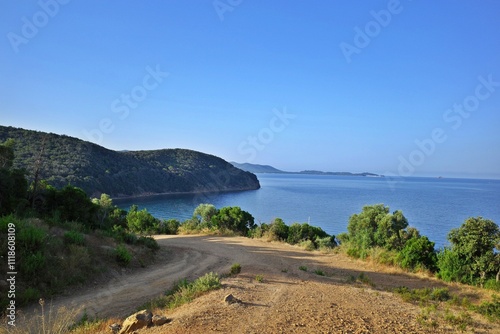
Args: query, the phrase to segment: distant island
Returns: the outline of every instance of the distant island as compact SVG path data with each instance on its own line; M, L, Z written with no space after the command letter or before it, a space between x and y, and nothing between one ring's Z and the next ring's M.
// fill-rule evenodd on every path
M96 197L104 192L114 198L171 193L192 193L252 190L260 188L259 181L253 173L241 170L219 157L186 149L167 149L143 151L113 151L92 143L68 136L10 127L0 126L0 143L14 139L14 168L24 169L30 181L34 179L34 174L38 173L40 179L55 187L62 187L70 184L84 190L89 196Z
M263 165L247 163L242 163L230 162L234 166L245 171L253 173L269 173L292 174L298 174L321 175L348 176L353 176L376 177L383 177L385 176L373 173L365 172L361 173L343 172L328 172L313 170L306 170L298 172L292 172L280 170L274 167L267 165Z

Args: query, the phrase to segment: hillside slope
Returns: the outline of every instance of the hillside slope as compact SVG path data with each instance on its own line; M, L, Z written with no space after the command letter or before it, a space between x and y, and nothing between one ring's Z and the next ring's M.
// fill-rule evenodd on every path
M118 152L72 137L17 128L0 126L0 143L10 138L15 139L15 153L14 168L24 168L27 172L28 178L32 180L39 159L40 177L53 186L60 187L70 184L82 188L90 196L97 196L102 193L106 193L113 197L135 196L151 194L189 192L230 191L259 189L260 183L254 174L240 170L224 160L215 156L185 149L170 149L146 151L134 151Z

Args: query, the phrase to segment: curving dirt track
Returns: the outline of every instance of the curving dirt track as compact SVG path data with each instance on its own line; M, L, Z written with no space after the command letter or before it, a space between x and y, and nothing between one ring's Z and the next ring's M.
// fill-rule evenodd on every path
M53 301L53 307L84 307L90 315L96 314L100 317L124 317L134 312L138 306L170 288L173 283L183 278L193 279L209 272L227 273L232 263L241 263L243 273L223 280L223 289L208 294L165 315L174 321L163 327L140 330L138 333L284 333L453 333L457 330L446 324L440 324L436 329L421 324L417 319L421 313L420 307L402 301L400 297L387 291L399 286L414 288L444 286L442 282L401 273L380 271L366 263L350 259L340 254L322 254L318 252L309 252L289 245L235 237L191 236L156 236L161 249L154 264L129 275L118 274L107 284ZM500 333L500 326L474 317L473 333ZM243 303L227 305L221 301L230 292ZM349 281L349 277L359 277L360 272L368 277L371 285ZM256 274L264 277L262 282L256 281ZM452 285L449 290L460 288ZM325 276L317 275L321 271Z

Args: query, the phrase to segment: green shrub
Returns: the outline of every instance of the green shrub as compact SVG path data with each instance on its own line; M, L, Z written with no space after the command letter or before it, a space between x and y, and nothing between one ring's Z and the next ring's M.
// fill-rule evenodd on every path
M445 248L437 254L437 266L439 270L437 277L445 281L450 282L454 281L463 283L467 280L464 268L466 264L465 261L461 259L457 253L452 250L448 248Z
M316 247L313 241L309 240L305 240L300 243L300 245L301 247L308 251L312 251L316 249Z
M325 276L325 273L321 270L320 269L316 269L314 272L315 274L321 276Z
M386 265L393 266L397 265L398 252L392 250L388 250L384 248L378 247L373 247L369 255L374 262Z
M125 246L120 244L120 245L117 246L115 250L115 256L118 263L123 266L127 266L131 261L132 260L132 256L129 252Z
M361 282L361 283L369 285L373 287L375 286L375 285L371 279L364 273L360 273L357 279L357 281Z
M138 239L136 234L134 233L125 232L124 234L123 232L123 241L127 244L132 245L136 244Z
M155 299L145 305L141 306L140 309L165 308L173 309L190 302L196 298L209 291L218 289L222 286L218 274L210 272L191 283L184 279L175 284L172 290L168 291L164 296Z
M208 291L220 288L221 286L220 278L219 277L216 273L210 272L201 277L197 279L192 283L192 287L191 290L197 293L207 292Z
M174 219L170 219L166 221L164 221L162 222L163 226L162 227L158 232L158 233L163 234L176 235L178 232L178 228L179 230L180 223L178 220Z
M21 291L19 299L20 299L20 304L25 305L38 300L39 299L41 295L39 290L35 288L31 287L27 287L27 288Z
M149 233L154 230L155 224L157 227L158 220L155 218L145 209L139 211L137 206L133 205L130 209L126 217L127 225L130 231L134 232L145 233Z
M268 226L268 230L265 234L269 240L278 241L286 241L288 237L288 231L289 227L285 224L283 220L279 218L277 218Z
M301 266L300 265L299 270L307 272L308 270L309 269L305 266Z
M434 242L432 242L425 236L421 236L417 238L414 237L408 240L403 248L398 255L398 261L402 268L411 270L424 269L424 268L432 271L436 271L437 257L434 248Z
M318 238L325 238L330 236L319 227L312 226L306 223L301 224L297 223L294 223L288 227L288 235L287 242L292 245L300 243L304 241L310 241L314 243ZM317 248L317 245L315 243L314 248Z
M238 263L236 263L232 265L230 269L230 274L232 275L236 275L240 273L241 271L241 265Z
M462 332L466 330L468 326L469 326L473 325L473 321L472 318L468 312L463 311L457 316L452 313L448 310L445 315L445 321L449 323L457 328Z
M496 279L490 279L485 282L484 287L486 289L498 291L500 291L500 281L498 282L497 283Z
M44 244L47 234L45 230L30 223L23 223L17 228L16 235L16 247L24 251L30 252L34 252L43 248Z
M341 245L346 244L349 242L349 235L346 233L341 233L337 235L337 239Z
M255 276L255 280L260 283L261 283L265 280L264 279L263 275L258 274Z
M84 245L85 243L85 239L83 234L76 231L69 231L64 233L64 242L69 245L71 244L78 245Z
M20 261L20 265L21 273L27 277L34 278L38 276L46 264L46 259L44 255L41 251L38 251L33 253L23 253L22 259Z
M142 236L137 239L137 244L146 246L148 248L154 251L159 250L160 248L160 247L155 239L151 237Z
M474 306L474 309L476 312L485 316L491 321L499 321L500 319L500 299L497 295L493 295L493 297L492 301L488 302L484 302L477 306Z
M316 244L318 249L330 249L336 247L337 245L336 241L334 236L328 236L323 238L317 237L316 236L315 244Z
M451 297L447 288L434 288L410 289L406 287L400 287L393 290L402 296L403 300L409 302L428 303L431 301L448 301Z
M185 221L181 224L180 225L178 229L178 233L182 233L186 234L197 233L200 231L199 221L193 218Z

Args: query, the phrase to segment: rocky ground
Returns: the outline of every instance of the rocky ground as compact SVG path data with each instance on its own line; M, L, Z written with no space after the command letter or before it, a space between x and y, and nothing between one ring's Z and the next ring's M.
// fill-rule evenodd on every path
M412 288L435 287L448 287L452 293L468 297L473 302L478 296L487 297L489 292L457 285L446 285L440 281L372 265L368 263L351 259L341 254L323 254L319 252L309 252L289 245L235 237L191 236L160 236L156 238L162 247L155 264L128 274L117 275L105 285L96 286L89 290L53 301L53 307L84 307L88 314L122 319L135 312L138 306L167 290L178 280L184 278L194 279L208 272L228 273L232 263L239 263L243 269L240 274L222 280L223 288L209 293L173 311L154 310L155 314L167 317L172 321L164 326L137 330L138 334L169 333L455 333L460 330L440 317L436 317L434 326L425 318L423 307L402 301L400 296L392 292L395 287L405 286ZM500 326L470 312L473 317L465 332L482 333L500 333ZM228 304L223 301L229 293L242 302ZM439 309L447 309L452 313L460 313L453 306L441 305Z

